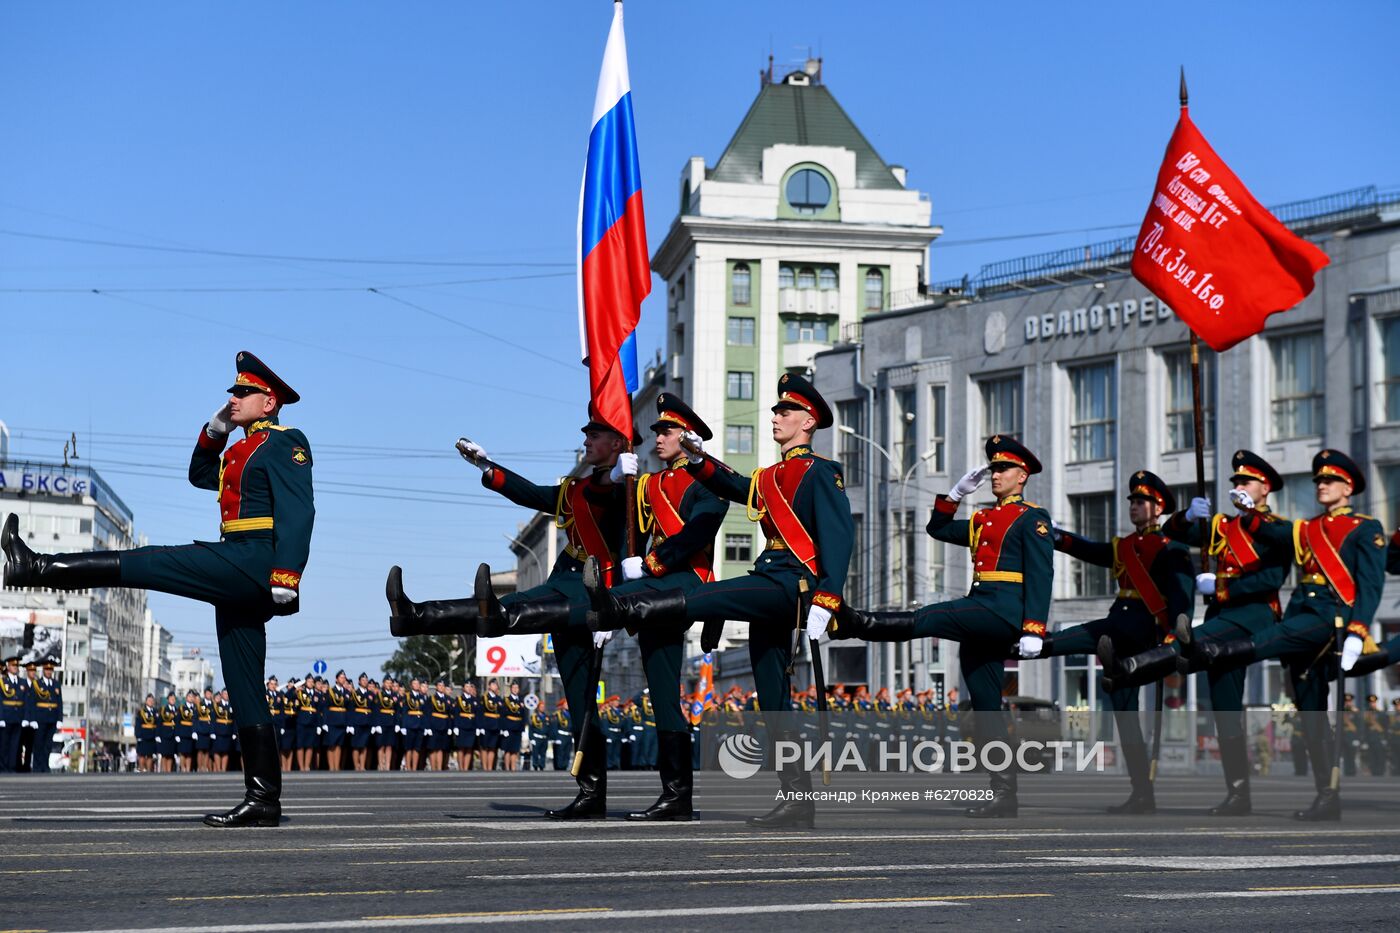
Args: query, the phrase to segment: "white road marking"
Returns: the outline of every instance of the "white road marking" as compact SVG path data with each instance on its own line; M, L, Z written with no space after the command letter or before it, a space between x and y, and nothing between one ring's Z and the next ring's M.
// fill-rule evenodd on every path
M1273 855L1245 856L1080 856L1040 857L1030 861L1071 866L1158 868L1203 871L1265 870L1308 867L1381 865L1400 863L1400 855L1368 854L1354 855Z
M1400 888L1356 886L1352 887L1230 891L1128 894L1123 896L1138 899L1161 900L1188 900L1197 901L1215 898L1262 898L1306 896L1400 894Z

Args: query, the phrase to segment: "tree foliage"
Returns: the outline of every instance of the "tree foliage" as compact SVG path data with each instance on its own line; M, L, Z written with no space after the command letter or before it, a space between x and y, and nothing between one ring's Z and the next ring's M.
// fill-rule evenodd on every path
M464 639L454 635L437 636L417 635L401 639L398 650L380 666L385 675L406 682L415 677L430 683L442 675L452 686L467 682L469 671L474 670L474 645L469 649L464 646Z

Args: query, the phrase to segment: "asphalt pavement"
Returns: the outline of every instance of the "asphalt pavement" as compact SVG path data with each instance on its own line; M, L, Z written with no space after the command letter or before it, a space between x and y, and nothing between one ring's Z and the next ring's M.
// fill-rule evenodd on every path
M765 774L741 784L715 772L698 775L696 822L642 826L622 819L625 810L648 805L659 790L655 773L610 774L609 821L559 825L542 819L542 810L571 799L573 783L563 773L370 773L287 775L282 826L274 829L216 830L201 826L199 817L242 796L239 775L12 776L0 779L0 930L136 930L281 931L524 925L683 930L859 927L866 930L938 925L981 928L1242 929L1393 927L1400 908L1400 778L1349 777L1344 787L1346 811L1341 824L1301 824L1289 814L1312 799L1311 780L1289 776L1255 778L1253 817L1217 819L1203 813L1223 795L1219 779L1160 778L1156 816L1110 817L1102 807L1125 796L1124 781L1070 774L1023 779L1021 816L1016 820L971 821L949 800L860 800L861 785L841 774L829 790L856 790L857 800L821 803L815 831L759 832L745 827L743 817L769 806L776 784ZM964 774L938 788L984 788L985 777Z

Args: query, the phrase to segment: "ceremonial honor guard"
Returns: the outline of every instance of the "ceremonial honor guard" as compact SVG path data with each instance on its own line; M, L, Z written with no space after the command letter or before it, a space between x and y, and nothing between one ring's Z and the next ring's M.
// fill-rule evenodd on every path
M472 770L478 727L478 716L479 702L476 695L475 683L469 682L461 688L461 695L457 698L454 725L454 742L459 771Z
M1368 651L1365 639L1353 633L1349 633L1344 644L1342 663L1343 670L1351 677L1364 676L1400 662L1400 636L1393 637L1372 651ZM1400 529L1390 536L1386 551L1386 573L1390 575L1400 575ZM1392 730L1396 727L1395 718L1392 714L1391 721Z
M614 594L677 589L687 593L713 580L714 542L729 505L697 480L687 468L689 461L682 446L682 437L690 431L706 442L714 436L708 425L676 395L664 392L657 397L657 420L650 426L655 435L654 451L666 469L639 477L637 491L639 531L651 537L646 556L626 557L621 563L622 582L611 588ZM691 623L684 619L669 625L640 625L637 636L649 692L643 702L644 719L654 723L649 735L656 747L643 756L653 765L659 763L662 792L654 806L627 814L630 820L689 820L693 812L693 776L690 726L680 707L679 692L684 636ZM596 588L601 566L585 566L585 582L593 581ZM653 707L650 697L674 697L678 700ZM603 629L596 638L601 647L612 634L612 629ZM593 621L600 626L603 621L595 611Z
M1039 460L1015 438L996 434L984 444L989 465L976 468L961 478L947 495L938 495L926 530L934 539L971 548L974 569L972 586L967 597L924 607L914 612L864 613L849 608L839 618L832 637L897 642L930 637L958 640L961 673L971 692L977 742L1006 741L1010 724L1002 711L1004 660L1014 644L1022 657L1038 656L1045 636L1053 576L1052 522L1046 510L1022 498L1029 477L1042 471ZM1011 767L990 773L992 800L966 811L970 817L1014 817L1018 811L1016 773ZM989 474L997 504L976 511L970 520L954 520L960 501L978 490Z
M237 375L230 401L220 408L200 433L190 462L189 479L195 487L217 491L221 517L221 540L176 547L145 547L123 552L103 551L53 555L32 553L19 534L17 515L9 518L0 537L6 560L4 585L76 590L118 586L159 591L212 603L215 608L216 629L223 673L240 729L246 791L244 802L230 811L205 818L209 826L276 825L280 812L280 776L275 733L261 694L266 648L265 624L272 616L296 613L300 579L308 558L313 516L310 445L301 432L278 423L281 406L296 402L300 396L251 353L244 351L236 356ZM220 456L235 425L248 433Z
M688 592L678 588L619 593L592 588L596 606L607 592L598 616L601 628L646 627L705 621L701 648L709 652L717 646L726 619L750 621L749 649L760 706L767 711L784 711L789 705L791 659L795 630L805 626L810 637L819 637L842 602L842 593L852 551L854 526L839 465L815 454L810 446L814 432L834 423L828 405L805 378L788 372L779 378L771 431L782 452L778 462L743 477L703 453L703 440L696 432L685 435L689 472L719 498L747 504L749 518L760 524L768 540L753 569L746 577L706 583ZM749 822L759 827L812 826L815 808L811 801L799 799L811 786L810 772L791 765L778 773L784 799L770 812Z
M327 753L327 770L337 771L342 769L342 754L349 724L349 710L352 697L352 689L346 673L343 669L336 673L334 683L328 687L326 703L323 744Z
M173 772L178 751L175 736L176 725L179 719L179 704L175 694L172 690L166 697L166 704L162 707L160 725L157 731L157 754L159 761L159 770L166 772Z
M1205 638L1185 627L1176 633L1187 662L1211 669L1235 669L1267 658L1281 658L1289 671L1294 700L1300 712L1317 793L1311 806L1294 814L1303 821L1338 820L1341 815L1340 793L1331 783L1336 738L1326 717L1330 679L1336 674L1331 650L1337 625L1344 627L1349 644L1344 643L1343 652L1359 653L1367 641L1384 585L1386 538L1378 520L1350 509L1350 499L1366 489L1365 471L1345 453L1325 448L1312 459L1317 501L1325 510L1314 518L1295 522L1267 521L1257 513L1242 517L1253 537L1278 547L1291 546L1302 575L1280 623L1242 639L1221 635Z
M564 691L575 714L574 726L581 729L585 712L594 706L596 694L589 663L593 650L593 634L587 625L588 600L582 584L583 560L590 555L597 557L611 580L626 538L623 476L627 467L618 460L628 441L598 418L590 406L590 421L584 425L583 463L592 468L590 475L547 486L535 484L491 462L481 446L461 438L457 446L465 459L482 469L482 485L529 509L555 515L555 525L568 534L568 546L560 553L545 584L497 599L490 585L490 569L483 563L478 571L473 599L413 603L403 593L401 569L392 567L386 586L393 635L472 633L480 637L550 633ZM606 781L603 736L596 729L577 739L584 756L577 778L579 791L573 803L545 814L552 819L600 819L606 816ZM635 456L629 468L636 473Z
M1109 639L1116 655L1133 655L1156 646L1173 631L1178 617L1190 618L1193 583L1189 548L1166 537L1160 529L1159 517L1175 513L1175 498L1166 483L1152 471L1138 470L1129 480L1129 517L1136 530L1128 536L1100 543L1063 530L1055 530L1054 548L1087 563L1112 569L1118 585L1118 593L1105 618L1058 630L1045 640L1038 658L1095 654L1100 639ZM1154 814L1155 796L1150 774L1149 758L1138 716L1140 687L1135 686L1109 691L1122 753L1133 787L1127 802L1107 808L1113 814Z
M1196 591L1206 599L1205 622L1191 634L1198 638L1240 638L1272 630L1281 614L1278 594L1295 556L1287 534L1292 524L1269 511L1268 495L1283 488L1282 478L1268 462L1249 450L1237 450L1233 456L1230 497L1238 512L1232 516L1213 513L1208 499L1194 497L1188 508L1166 520L1162 530L1170 538L1203 548L1215 559L1214 571L1197 574ZM1223 802L1208 812L1218 816L1242 816L1251 813L1250 773L1244 725L1243 702L1246 666L1211 666L1208 679L1227 794ZM1149 683L1176 669L1182 644L1158 646L1127 657L1111 652L1100 655L1106 685L1112 692ZM1277 533L1260 535L1260 529L1272 529ZM1200 670L1200 665L1192 663L1190 671Z
M29 687L20 673L18 655L4 659L4 670L0 674L0 773L12 773L18 769L22 726L26 720L25 711Z
M51 660L45 660L42 665L42 674L32 683L34 712L31 716L35 731L31 761L31 772L49 773L49 758L55 733L61 723L63 712L62 682L55 676L55 663Z
M137 764L138 771L149 772L153 770L153 759L156 754L156 735L160 719L160 712L156 705L154 695L147 693L143 707L139 708L135 717L136 734Z

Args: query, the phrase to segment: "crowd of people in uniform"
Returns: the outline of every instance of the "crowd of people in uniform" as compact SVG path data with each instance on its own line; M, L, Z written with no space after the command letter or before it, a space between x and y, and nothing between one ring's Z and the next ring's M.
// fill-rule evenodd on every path
M46 660L40 665L29 661L21 674L19 654L4 658L4 669L0 673L0 773L26 772L45 773L50 772L50 755L55 734L62 724L63 708L62 686L54 661Z

